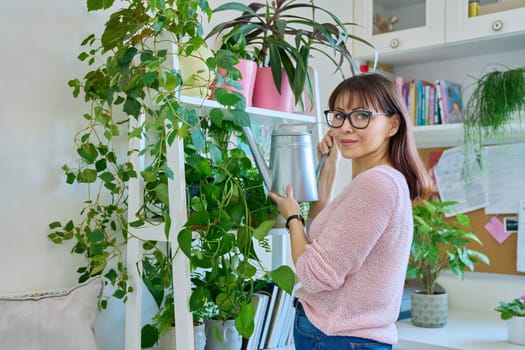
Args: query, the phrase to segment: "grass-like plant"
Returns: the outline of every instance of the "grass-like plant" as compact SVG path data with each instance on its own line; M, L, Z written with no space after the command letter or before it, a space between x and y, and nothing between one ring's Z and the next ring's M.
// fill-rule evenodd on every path
M488 139L504 138L507 134L509 130L509 124L515 121L514 116L520 112L525 110L525 68L521 67L502 71L498 70L491 71L483 75L477 82L471 97L466 106L464 113L464 142L467 150L473 149L475 150L479 149L484 141Z

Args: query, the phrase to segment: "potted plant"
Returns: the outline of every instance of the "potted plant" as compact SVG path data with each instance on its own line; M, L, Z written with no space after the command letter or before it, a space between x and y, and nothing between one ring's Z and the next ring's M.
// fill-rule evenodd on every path
M49 237L54 243L65 246L86 259L77 270L81 282L95 275L104 276L111 292L102 299L101 307L106 308L110 296L126 302L134 287L129 282L130 271L126 269L125 252L129 238L138 239L133 232L149 223L164 223L166 235L170 232L170 204L168 198L168 179L174 175L167 162L167 147L177 140L184 139L186 174L195 164L193 157L203 157L198 166L206 167L206 160L217 170L214 177L202 178L200 185L201 193L211 190L207 199L210 206L219 202L240 203L208 216L210 222L214 224L228 216L231 227L244 227L244 239L249 240L258 230L252 229L250 218L253 214L240 204L245 202L244 183L229 174L250 169L249 160L234 146L231 153L237 155L232 159L222 156L221 150L211 143L209 135L215 132L227 138L237 129L249 125L249 117L244 110L245 104L240 94L217 91L218 102L229 108L234 116L231 121L223 121L226 112L220 107L202 116L178 98L180 89L187 85L179 71L173 69L170 63L175 51L189 56L204 45L201 17L212 15L207 0L169 0L158 2L143 0L120 1L123 7L115 6L115 0L103 1L87 1L88 11L112 9L101 36L90 35L81 43L86 49L77 57L91 68L84 77L69 81L74 97L82 97L90 108L82 117L86 125L74 136L78 158L74 166L63 165L67 183L85 186L87 191L78 217L64 222L51 222ZM143 346L150 346L158 340L160 324L172 326L173 306L171 259L178 252L166 247L164 242L142 241L143 257L139 269L140 275L159 306L159 311L154 320L143 328L142 336ZM131 179L138 179L144 184L143 205L135 212L129 213L128 187ZM212 72L220 61L222 67L231 69L238 59L230 52L221 51L206 59L205 63ZM127 159L131 153L144 155L145 169L138 169ZM128 149L128 145L143 140L145 147ZM218 185L227 182L227 190L215 192ZM258 264L256 255L250 254L251 264ZM199 308L192 308L195 316L199 312ZM240 324L250 322L246 317ZM190 220L197 219L188 213ZM225 270L233 266L222 266Z
M242 338L248 339L253 331L253 320L255 311L251 301L253 295L260 287L258 282L262 275L270 277L285 290L291 293L294 283L294 275L290 267L282 267L271 272L262 265L255 250L255 243L269 251L268 233L275 223L271 218L276 214L276 207L264 192L261 178L248 157L241 149L230 146L233 134L230 130L235 130L237 137L242 138L242 131L232 120L221 120L221 128L212 122L205 136L208 141L203 152L196 152L191 146L185 151L188 167L187 177L197 184L197 190L189 197L190 209L187 223L178 236L179 245L183 253L189 258L192 271L192 283L194 287L190 300L191 311L202 309L211 303L216 306L216 312L212 318L222 323L231 323L239 333L238 340ZM219 102L226 97L233 106L244 101L238 93L230 93L221 88L216 93ZM207 158L205 154L214 154ZM219 338L219 333L215 332L215 336Z
M504 138L509 135L513 131L512 123L520 123L522 114L525 109L525 68L521 67L502 71L498 70L494 70L484 74L474 85L474 90L464 110L464 142L466 150L476 152L480 161L481 161L480 149L484 141L499 138Z
M237 2L228 2L214 9L214 13L224 11L237 11L241 14L233 19L216 25L209 33L208 37L216 36L221 37L223 48L230 49L235 48L235 44L240 42L242 51L250 50L258 64L265 69L273 81L273 87L278 90L278 95L284 94L282 83L283 79L288 79L293 97L292 107L301 100L301 96L306 87L310 99L313 100L312 89L312 82L308 73L310 55L314 51L319 53L333 63L335 70L344 76L342 67L345 62L349 63L350 72L359 71L347 46L349 39L359 40L371 46L368 42L349 34L347 27L352 23L344 23L333 13L321 7L315 5L313 1L287 0L265 1L267 2L253 2L248 5ZM264 73L258 70L254 95L254 105L258 107L257 94L258 89L268 95L268 88L263 89L257 88L260 80ZM329 18L331 22L325 23L319 22L315 19L317 13ZM307 11L311 15L304 15Z
M495 311L499 312L502 320L508 320L507 324L508 336L508 340L512 343L521 345L525 345L525 295L523 295L518 298L513 299L509 302L500 301L498 306L495 309Z
M413 292L411 298L411 318L414 325L422 327L443 327L447 321L448 296L444 291L440 293L436 290L436 282L442 271L449 270L459 279L463 279L465 267L474 270L474 265L481 262L488 264L490 259L484 254L470 248L471 243L482 244L475 232L470 230L470 221L466 215L458 214L450 218L444 218L447 211L456 202L423 201L413 206L414 233L407 273L407 278L419 280L420 288Z

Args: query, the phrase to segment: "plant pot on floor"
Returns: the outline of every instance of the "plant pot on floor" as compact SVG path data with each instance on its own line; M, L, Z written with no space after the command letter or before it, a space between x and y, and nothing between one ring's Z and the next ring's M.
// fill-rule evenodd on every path
M448 294L446 293L424 294L418 291L414 291L411 295L411 321L415 326L429 328L440 328L446 325L447 321L448 307Z
M235 327L234 320L221 321L219 320L206 320L206 350L240 350L242 346L242 338Z
M256 107L287 112L291 112L294 110L295 102L294 96L286 74L283 69L281 84L281 92L278 91L273 78L272 72L270 67L259 67L257 71L253 95L253 106Z
M525 345L525 317L514 316L507 321L508 341L515 344L521 345Z
M160 338L160 350L177 350L176 344L175 327L172 327L169 331ZM205 324L200 324L194 326L194 338L195 350L205 350L206 340Z

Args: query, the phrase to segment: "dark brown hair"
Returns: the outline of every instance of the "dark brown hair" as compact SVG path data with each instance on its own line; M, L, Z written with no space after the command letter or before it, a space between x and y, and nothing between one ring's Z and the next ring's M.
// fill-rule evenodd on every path
M410 192L411 200L427 198L431 192L431 179L422 162L417 150L413 133L413 124L405 103L400 92L391 80L377 73L366 73L351 77L341 82L334 90L330 96L328 103L330 109L334 109L336 103L340 97L344 96L348 104L358 101L360 106L370 106L391 116L397 114L401 120L397 133L390 138L389 145L389 158L395 167L405 176Z

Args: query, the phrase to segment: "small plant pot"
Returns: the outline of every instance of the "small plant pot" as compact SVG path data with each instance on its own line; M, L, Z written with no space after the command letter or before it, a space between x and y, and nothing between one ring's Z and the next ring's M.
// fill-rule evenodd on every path
M281 91L280 94L274 82L272 72L270 67L259 67L257 71L253 95L253 106L256 107L287 112L293 112L295 101L293 93L286 74L283 69L281 84Z
M235 327L234 320L221 321L217 320L206 320L206 350L240 350L242 346L242 338Z
M242 78L238 82L242 87L242 89L238 89L234 87L228 85L224 86L228 91L234 91L238 92L244 96L246 100L246 106L250 107L253 103L253 97L254 87L256 79L257 69L257 62L245 59L240 59L236 67L241 73ZM218 69L218 73L222 76L226 76L226 72L222 69ZM216 85L214 83L213 90L216 90ZM213 99L213 92L211 97Z
M525 345L525 317L514 316L507 321L508 341L515 344L521 345Z
M429 328L440 328L446 325L448 312L448 293L432 294L424 294L415 290L411 295L411 321L415 326Z
M205 350L206 340L205 324L200 324L198 325L194 325L193 332L194 330L194 338L195 350ZM160 350L177 350L176 344L175 327L173 327L165 334L160 338Z

